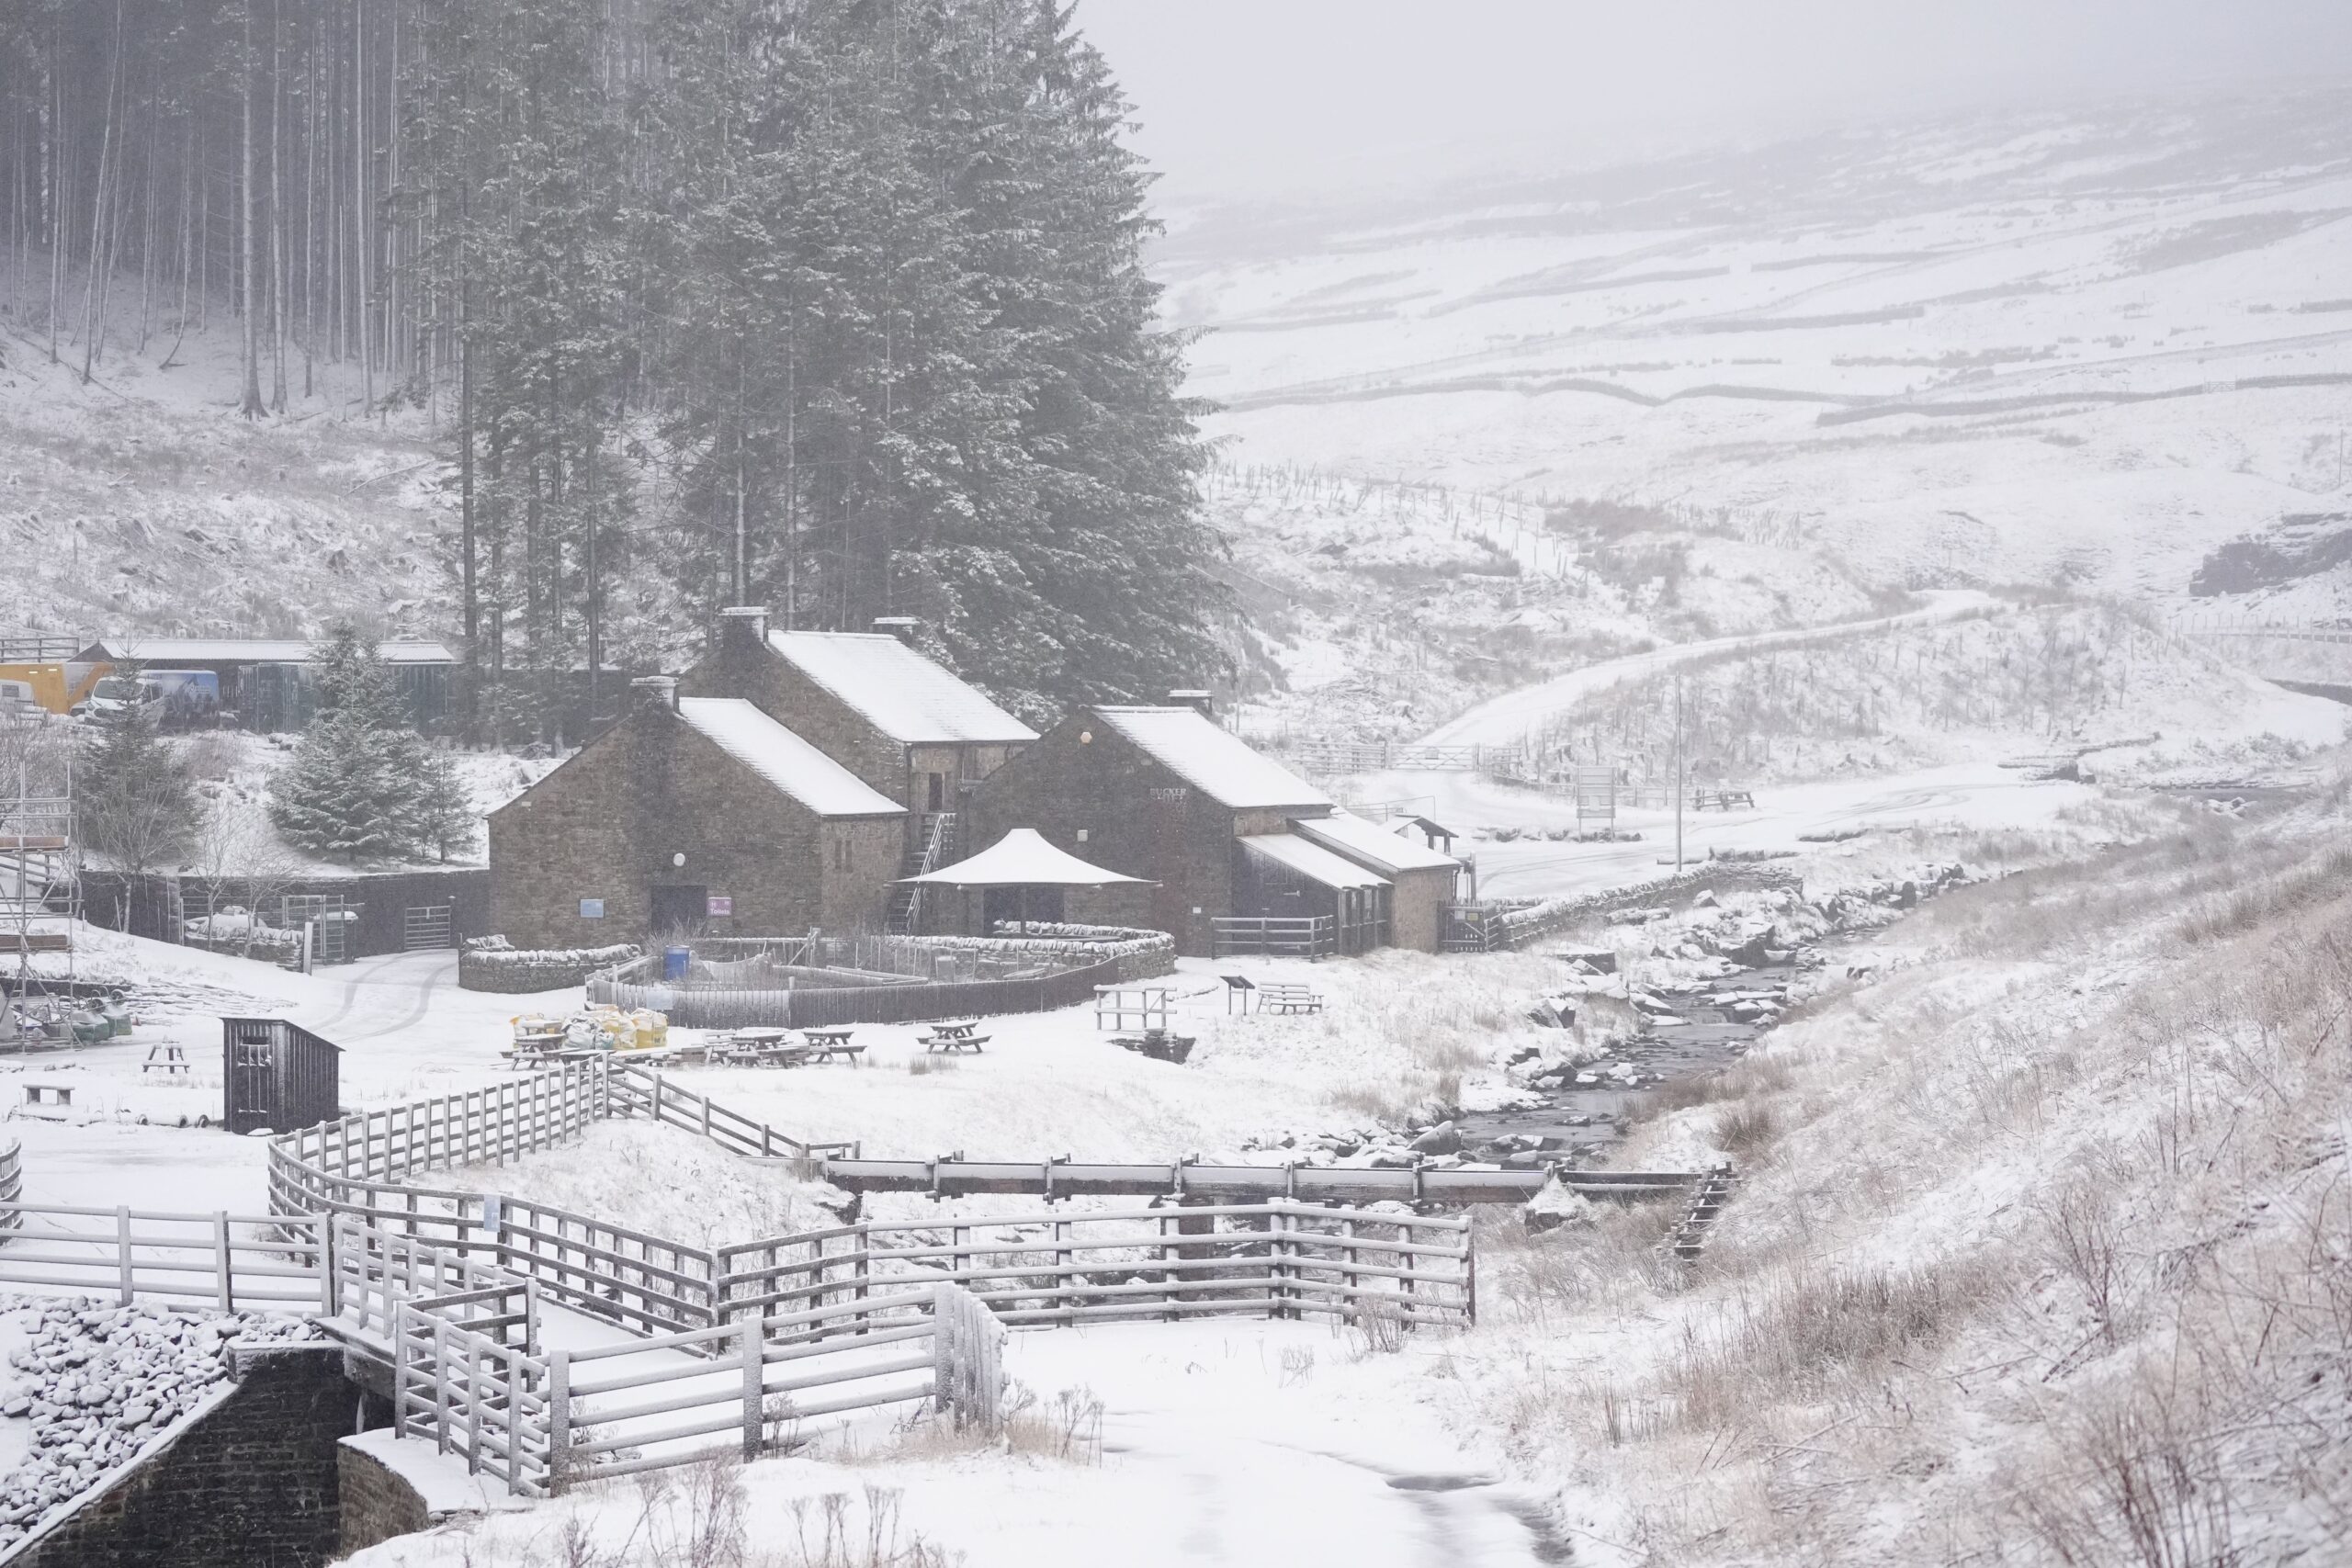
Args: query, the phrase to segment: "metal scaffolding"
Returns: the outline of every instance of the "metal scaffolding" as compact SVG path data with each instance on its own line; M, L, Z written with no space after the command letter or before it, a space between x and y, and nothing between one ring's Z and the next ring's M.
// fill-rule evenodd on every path
M61 991L71 996L76 969L74 932L81 918L78 846L75 839L71 761L65 763L62 794L35 793L30 763L20 760L10 795L0 796L0 958L12 957L16 995L20 1000L62 980ZM67 954L63 976L34 970L34 955L50 952Z

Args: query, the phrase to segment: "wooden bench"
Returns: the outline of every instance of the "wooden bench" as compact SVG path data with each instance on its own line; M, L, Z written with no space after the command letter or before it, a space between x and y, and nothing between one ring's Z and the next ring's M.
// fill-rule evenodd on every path
M1258 985L1260 1011L1270 1010L1283 1013L1318 1013L1323 1010L1324 999L1320 994L1312 991L1302 982L1262 982Z
M808 1060L813 1063L824 1064L845 1059L854 1066L861 1064L863 1055L867 1049L866 1045L848 1043L845 1040L817 1041L812 1034L808 1047Z

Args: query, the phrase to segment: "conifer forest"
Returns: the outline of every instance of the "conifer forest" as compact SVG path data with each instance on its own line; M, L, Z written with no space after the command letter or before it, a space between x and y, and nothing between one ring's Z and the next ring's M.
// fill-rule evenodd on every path
M658 636L707 632L728 604L769 604L782 626L861 630L880 615L914 615L932 651L1033 714L1071 700L1147 697L1212 674L1226 645L1218 537L1201 519L1193 482L1207 456L1182 390L1183 339L1154 323L1146 171L1121 139L1127 109L1105 63L1051 0L6 0L0 4L0 238L9 246L17 354L40 353L98 374L108 346L166 361L177 334L228 311L241 338L243 413L272 418L327 365L356 371L369 414L421 416L446 464L447 623L491 699L516 702L536 678L616 664Z

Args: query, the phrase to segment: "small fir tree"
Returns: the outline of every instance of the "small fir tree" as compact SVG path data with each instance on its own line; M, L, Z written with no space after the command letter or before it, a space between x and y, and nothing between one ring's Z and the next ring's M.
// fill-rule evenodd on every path
M471 848L479 819L470 793L451 759L420 747L420 765L424 771L425 784L417 802L417 816L413 832L414 840L434 850L443 862Z
M130 704L98 717L95 740L85 755L75 782L76 813L84 842L125 873L140 876L173 863L189 843L198 820L198 804L189 773L178 752L161 737L154 705Z
M470 840L470 808L453 770L410 728L408 707L373 644L346 625L334 627L319 660L317 716L288 765L271 784L271 817L291 842L351 862L412 852L421 845L433 845L446 857L452 846Z

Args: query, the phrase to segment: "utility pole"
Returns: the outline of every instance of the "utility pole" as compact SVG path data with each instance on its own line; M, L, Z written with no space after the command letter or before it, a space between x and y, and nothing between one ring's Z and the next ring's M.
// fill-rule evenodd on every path
M1686 780L1687 761L1685 748L1684 712L1684 685L1682 677L1678 673L1676 683L1675 800L1676 873L1679 877L1684 868L1684 806L1687 794Z

